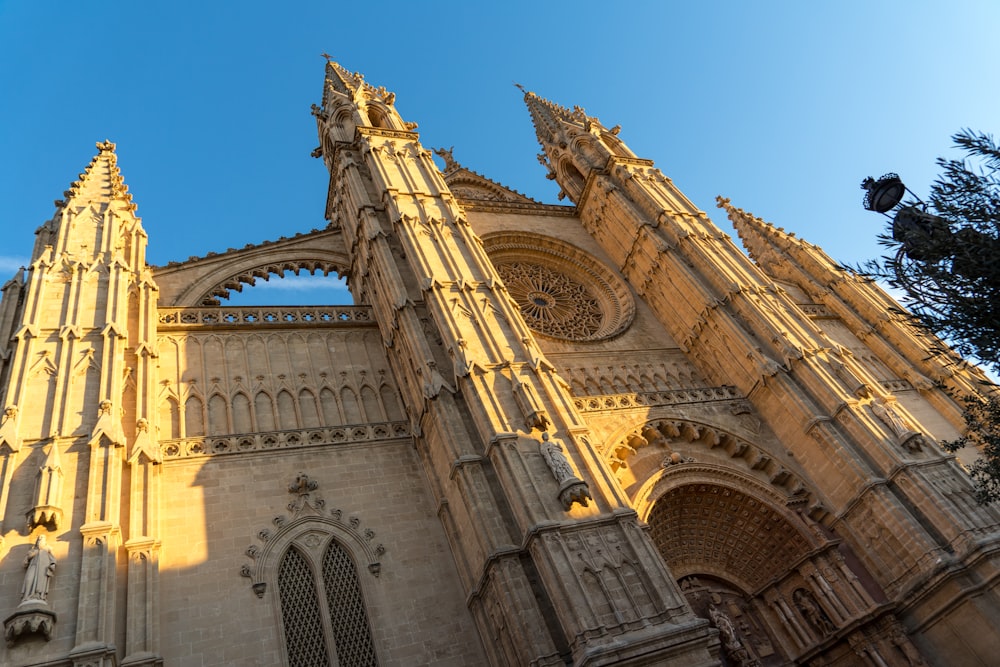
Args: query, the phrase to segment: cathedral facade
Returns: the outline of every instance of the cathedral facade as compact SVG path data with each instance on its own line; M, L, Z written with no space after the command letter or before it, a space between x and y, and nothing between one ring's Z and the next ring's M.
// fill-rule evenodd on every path
M443 170L394 106L394 94L328 61L321 104L312 107L321 143L314 153L329 170L325 229L158 267L145 263L146 236L116 162L114 144L105 143L38 232L30 266L4 284L0 312L0 603L6 641L0 664L79 667L119 665L535 665L820 666L990 665L1000 653L1000 512L978 504L960 460L937 445L963 428L958 396L977 393L982 374L928 350L940 344L912 327L880 288L841 269L819 249L720 199L749 257L657 169L593 116L523 93L542 148L539 159L572 205L543 205L467 168L442 149ZM254 281L291 270L345 276L355 304L324 307L220 307L220 299Z

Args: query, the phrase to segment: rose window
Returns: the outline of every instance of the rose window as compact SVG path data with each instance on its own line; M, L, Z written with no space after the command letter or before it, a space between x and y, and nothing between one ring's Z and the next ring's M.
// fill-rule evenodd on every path
M528 232L509 232L489 236L483 239L485 249L511 297L515 300L526 323L534 332L548 337L577 342L594 342L614 337L626 330L634 317L635 305L628 287L616 274L591 255L560 240Z
M496 266L511 295L519 305L522 315L533 330L555 337L580 340L591 338L601 330L604 314L599 301L587 286L564 274L542 265L523 262L512 262Z

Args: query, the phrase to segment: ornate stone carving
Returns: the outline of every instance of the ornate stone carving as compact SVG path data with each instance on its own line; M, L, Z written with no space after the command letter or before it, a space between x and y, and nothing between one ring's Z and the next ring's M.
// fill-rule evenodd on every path
M0 447L6 446L13 452L18 452L21 447L21 440L18 434L18 417L19 413L17 405L8 405L5 409L2 417L0 417Z
M540 451L554 478L559 485L559 498L565 510L569 510L573 504L579 502L583 507L588 507L588 500L592 499L587 484L576 476L566 457L560 444L551 440L548 433L543 433L540 445Z
M920 451L923 438L918 431L913 430L910 426L888 401L882 397L875 397L869 405L872 412L894 435L898 444L913 452Z
M54 530L58 529L62 514L61 503L63 476L59 455L58 442L53 442L43 464L36 475L34 498L34 505L26 514L28 532L38 526L47 526Z
M719 630L721 639L727 658L739 667L759 667L761 663L756 658L752 657L740 639L733 623L729 616L714 604L710 604L708 609L713 625Z
M802 616L814 629L821 636L825 636L833 633L836 629L826 612L821 608L811 593L803 588L799 588L793 594L793 600L796 607Z
M21 603L39 602L43 603L47 602L50 580L54 573L56 562L51 550L47 545L47 540L45 534L40 534L24 559L23 565L26 571L21 591Z
M239 574L251 581L252 590L258 598L263 598L267 590L266 576L272 552L280 554L291 541L297 541L302 546L317 548L328 542L328 537L333 534L343 541L349 541L356 547L356 551L367 563L367 567L372 576L379 577L381 570L380 558L387 552L381 543L375 542L375 531L370 528L362 528L360 517L352 515L347 517L339 507L326 511L324 499L318 497L319 482L301 471L287 486L287 491L296 497L287 506L292 516L279 515L272 520L277 529L262 528L257 534L262 546L251 545L244 550L244 554L252 560L240 567Z
M585 285L562 273L542 265L523 262L512 262L496 266L511 295L519 304L521 312L529 326L534 330L554 337L572 340L586 340L593 337L602 327L604 316L600 303Z
M51 580L56 566L56 560L47 544L45 533L39 535L25 557L23 562L25 573L22 585L20 603L14 613L7 617L4 621L5 638L8 646L13 646L19 636L30 634L40 634L49 641L56 619L56 614L49 608L47 599Z
M56 620L56 613L46 609L35 609L33 610L20 610L7 617L4 622L5 639L8 647L13 647L19 637L30 634L41 634L46 641L50 640Z
M513 238L503 235L484 239L485 247L511 296L516 301L527 324L536 332L559 339L578 341L598 341L614 337L626 329L634 316L634 302L628 289L617 276L589 255L548 237Z
M362 425L255 433L251 434L188 438L162 441L163 457L168 460L205 456L241 454L277 449L285 449L388 439L409 436L409 423L400 421L391 423L379 423Z
M326 326L339 324L350 325L373 322L371 308L363 306L309 307L291 307L284 306L272 308L221 307L184 308L158 308L159 330L166 331L180 328L209 327L229 328L234 327L250 327L263 328L271 325L290 326Z

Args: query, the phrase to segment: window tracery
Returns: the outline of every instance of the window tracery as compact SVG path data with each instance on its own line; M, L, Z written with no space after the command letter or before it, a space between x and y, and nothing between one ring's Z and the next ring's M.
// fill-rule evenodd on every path
M361 528L361 520L356 516L346 516L341 509L329 509L317 494L318 482L301 472L287 488L294 498L287 507L291 515L279 515L272 520L274 528L263 528L256 533L260 544L253 544L244 551L252 563L241 566L240 575L251 580L253 592L262 600L270 593L280 625L288 666L334 665L338 667L375 667L378 663L369 620L369 610L357 567L358 558L367 563L367 570L375 581L380 572L379 557L385 553L384 547L374 541L376 532L369 528Z
M329 664L328 656L314 580L308 564L299 551L294 547L287 550L281 561L278 572L278 586L289 667L306 667Z
M634 317L635 305L629 289L621 279L592 256L562 241L539 235L520 233L516 235L500 234L484 237L484 246L511 297L516 301L527 324L533 331L550 337L577 342L593 342L613 338L626 330Z
M518 302L528 326L537 331L555 337L573 339L588 339L600 330L604 315L599 302L585 285L564 274L542 265L524 262L512 262L496 266L512 297Z

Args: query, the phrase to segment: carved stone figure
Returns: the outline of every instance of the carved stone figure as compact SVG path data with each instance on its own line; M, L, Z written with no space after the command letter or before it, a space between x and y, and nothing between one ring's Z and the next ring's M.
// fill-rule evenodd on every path
M713 604L709 606L709 614L713 623L720 632L723 645L727 648L738 646L740 643L737 637L733 623L725 613Z
M814 629L822 635L830 634L834 632L835 628L830 620L809 592L804 589L797 589L793 595L794 602L802 615L810 624Z
M871 406L872 411L896 436L899 441L903 441L916 433L884 398L878 397L872 401Z
M720 633L720 638L727 656L731 661L740 667L759 667L760 662L752 656L737 635L733 622L726 613L717 608L715 604L710 604L708 611L713 623Z
M547 432L542 434L543 441L540 448L542 456L552 473L557 482L561 484L572 478L575 478L575 474L566 457L560 445L551 441Z
M555 479L560 486L559 498L565 510L569 510L574 503L578 502L584 507L588 506L588 500L592 499L587 483L576 476L560 445L550 440L548 433L543 433L540 445L540 452Z
M51 578L54 572L56 561L51 550L47 545L45 534L40 534L24 559L24 566L26 571L21 593L21 603L36 602L46 603Z

